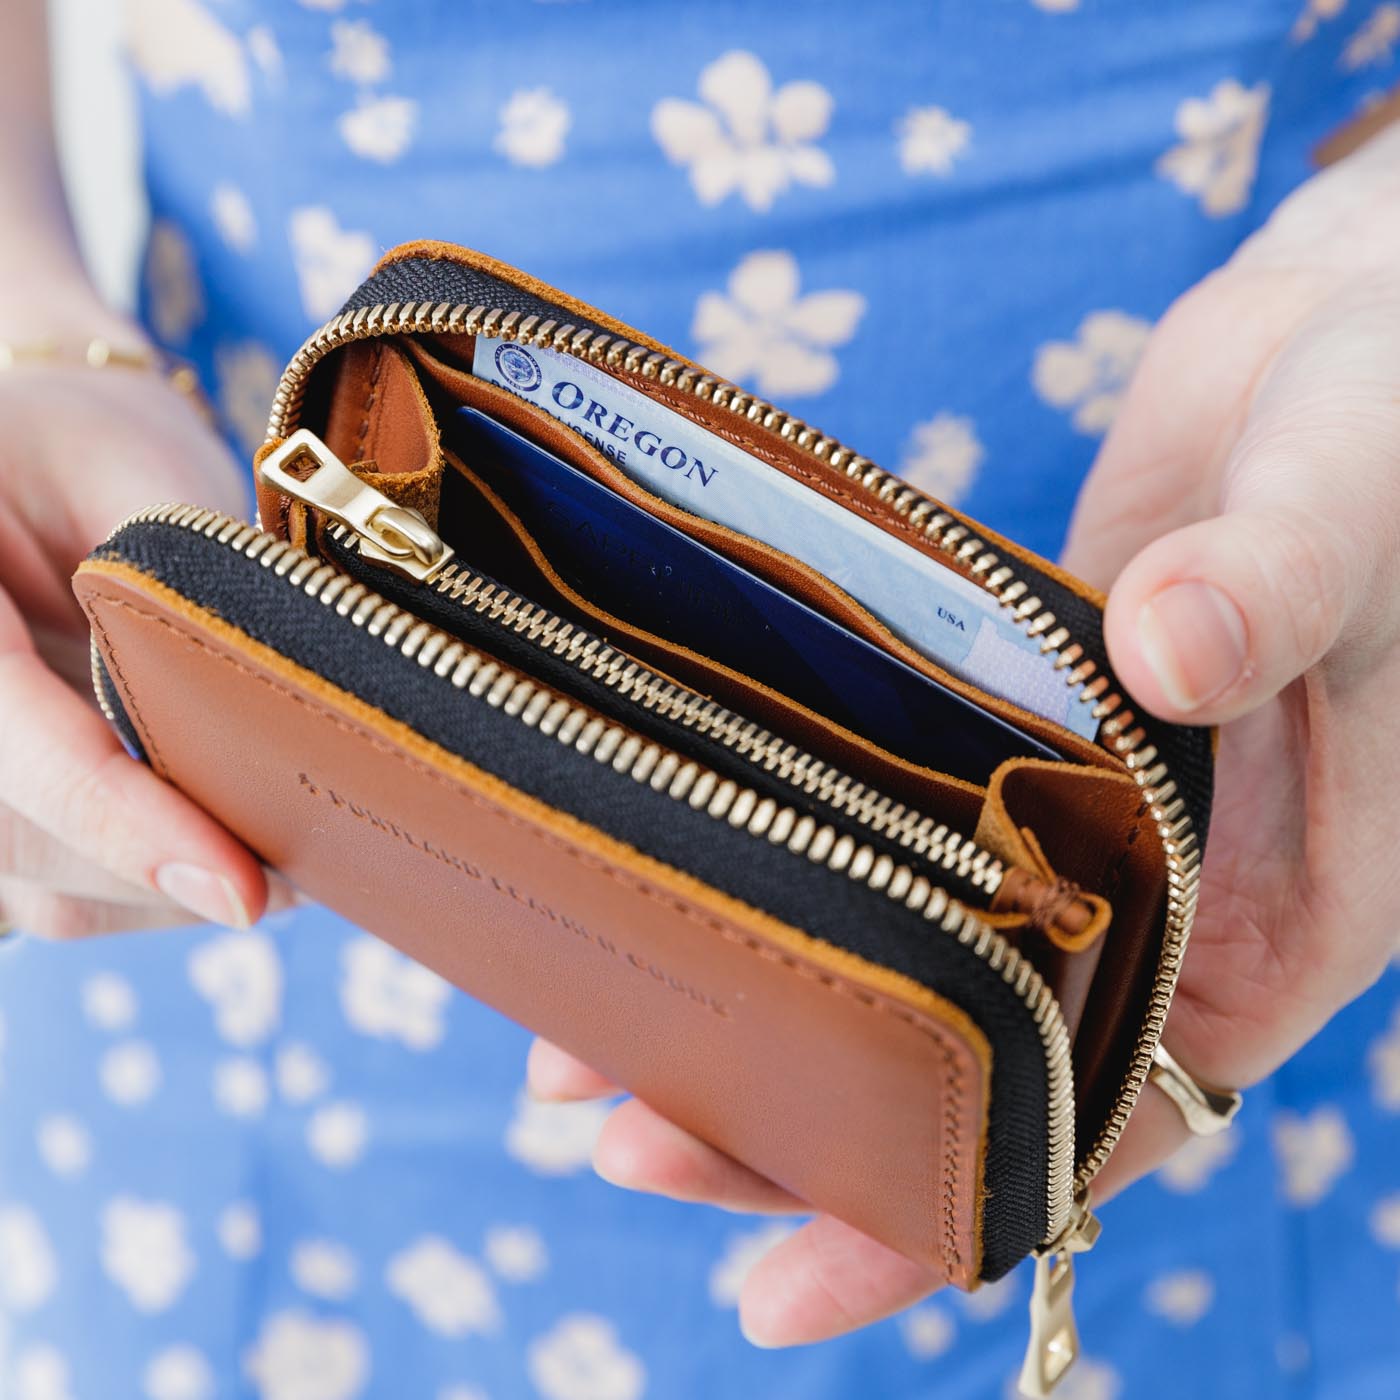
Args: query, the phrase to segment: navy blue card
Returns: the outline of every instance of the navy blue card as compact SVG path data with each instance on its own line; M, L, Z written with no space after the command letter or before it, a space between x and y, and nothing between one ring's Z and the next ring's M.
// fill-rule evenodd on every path
M593 604L664 639L672 640L756 679L905 759L981 784L1007 757L1060 757L1054 751L709 548L616 494L523 436L471 408L461 408L448 428L448 446L495 489L525 524L560 575Z

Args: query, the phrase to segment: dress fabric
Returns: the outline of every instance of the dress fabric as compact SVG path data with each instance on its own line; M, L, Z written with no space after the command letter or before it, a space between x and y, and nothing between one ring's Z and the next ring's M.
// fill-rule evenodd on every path
M240 452L257 444L280 366L391 244L426 235L464 242L513 262L692 354L1043 553L1058 550L1071 502L1154 322L1310 174L1316 143L1400 79L1400 5L1365 0L1001 0L842 4L322 0L131 0L131 58L144 126L152 218L142 312L158 340L196 362ZM0 950L0 1394L7 1400L360 1400L596 1400L1007 1396L1024 1339L1027 1269L973 1296L937 1296L896 1319L824 1346L765 1354L739 1338L734 1301L746 1265L790 1225L639 1197L605 1186L586 1166L603 1106L537 1106L521 1095L526 1034L327 912L311 908L243 932L204 927L55 946L20 937ZM1230 1134L1196 1144L1106 1212L1104 1240L1080 1265L1079 1315L1086 1353L1065 1400L1197 1396L1387 1398L1400 1394L1400 977L1392 971L1248 1101Z

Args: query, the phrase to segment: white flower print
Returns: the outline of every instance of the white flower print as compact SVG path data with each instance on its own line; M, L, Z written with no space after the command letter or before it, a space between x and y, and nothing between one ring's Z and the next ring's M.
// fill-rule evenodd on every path
M1209 1310L1214 1299L1214 1284L1209 1274L1199 1269L1177 1271L1160 1276L1149 1284L1145 1297L1145 1305L1149 1311L1180 1327L1189 1327L1199 1321Z
M1384 1198L1377 1202L1370 1215L1370 1226L1371 1232L1377 1243L1389 1248L1400 1249L1400 1192Z
M231 931L203 941L191 954L187 965L192 986L212 1005L217 1031L228 1043L245 1048L259 1044L271 1034L281 1015L282 971L277 949L270 938L258 930Z
M152 1358L143 1374L144 1391L149 1400L211 1400L215 1393L215 1378L208 1359L196 1347L181 1344L167 1347Z
M161 1080L161 1066L153 1047L145 1041L131 1040L112 1047L101 1056L98 1068L99 1079L106 1096L115 1103L125 1106L133 1106L146 1102L156 1092Z
M1348 71L1358 71L1368 66L1379 66L1389 62L1400 39L1400 4L1385 3L1379 5L1348 41L1341 56L1341 66Z
M1307 0L1289 35L1294 43L1302 43L1313 37L1321 22L1336 18L1345 8L1347 0Z
M216 1232L222 1247L231 1258L245 1261L254 1257L260 1252L262 1245L262 1229L261 1218L256 1206L250 1201L236 1201L225 1208L220 1214L216 1224Z
M309 1239L296 1242L292 1250L289 1263L291 1275L297 1286L310 1295L333 1301L343 1301L354 1292L357 1282L357 1268L354 1256L345 1245L326 1239Z
M788 1221L769 1221L753 1229L731 1234L727 1239L724 1252L710 1270L708 1281L709 1296L716 1307L729 1308L737 1306L744 1281L762 1256L793 1233L797 1227Z
M221 237L227 246L236 252L245 253L251 250L257 240L257 225L255 216L247 196L241 189L227 182L219 182L210 195L210 214Z
M269 1086L266 1072L260 1062L248 1057L228 1057L216 1063L213 1073L213 1099L223 1112L236 1117L252 1117L262 1113L268 1102Z
M1246 204L1256 176L1259 150L1268 115L1271 88L1264 81L1248 89L1232 78L1218 82L1207 98L1185 98L1177 108L1175 126L1182 143L1168 150L1157 162L1156 173L1174 183L1182 192L1198 196L1203 212L1214 218L1238 213Z
M395 1040L412 1050L427 1051L441 1042L445 1030L444 1013L451 995L451 986L438 975L375 938L365 935L350 939L341 950L340 1000L346 1020L354 1029L375 1038Z
M245 451L251 455L265 439L268 409L280 378L279 366L272 354L261 345L251 342L219 345L215 350L214 361L216 392L219 408Z
M150 318L157 335L167 342L184 343L204 313L204 296L196 271L193 250L183 231L168 219L156 219L151 226L146 255L146 281L148 289Z
M583 1101L567 1103L545 1103L523 1094L517 1100L516 1111L506 1131L505 1146L509 1155L541 1175L554 1176L575 1173L589 1165L594 1144L612 1105L606 1101Z
M58 1283L58 1265L51 1242L38 1215L26 1205L11 1205L0 1209L0 1298L8 1309L18 1312L32 1311L48 1301Z
M364 1393L370 1370L370 1350L361 1329L346 1321L317 1318L300 1308L277 1311L264 1321L255 1343L244 1353L243 1368L262 1400L355 1400Z
M1075 1365L1058 1384L1055 1392L1056 1400L1117 1400L1122 1393L1122 1379L1116 1370L1107 1363L1081 1355Z
M656 104L651 117L652 133L672 163L689 166L690 181L701 204L715 205L736 191L755 211L766 211L792 182L823 188L833 183L835 172L828 154L816 143L828 129L833 103L828 89L813 81L792 81L774 91L768 69L755 54L733 50L708 65L700 74L698 89L703 103L667 98Z
M135 993L129 981L121 975L111 972L100 972L92 975L84 981L81 991L81 1000L84 1016L97 1030L116 1031L129 1029L136 1020L138 1009Z
M1150 335L1151 323L1120 310L1091 311L1080 323L1074 341L1050 341L1037 349L1032 370L1032 385L1040 398L1053 407L1072 411L1071 423L1079 432L1096 437L1105 433L1113 422Z
M840 369L831 349L850 340L866 307L865 299L856 291L834 290L799 295L800 278L796 259L787 251L757 251L746 256L729 276L728 293L704 292L698 300L692 331L701 357L716 374L748 384L769 397L790 397L822 393L835 383Z
M912 107L898 122L896 129L899 140L899 158L902 169L909 174L927 173L939 176L951 175L955 161L965 152L971 136L971 127L967 122L956 118L944 108L936 106Z
M1325 1105L1306 1115L1284 1110L1276 1115L1272 1129L1272 1141L1282 1174L1284 1198L1297 1207L1314 1206L1327 1195L1337 1179L1351 1166L1355 1154L1354 1141L1344 1116L1335 1106Z
M376 257L376 246L371 234L342 230L331 210L322 206L308 206L294 210L289 220L289 233L303 306L308 316L319 323L329 320L370 269Z
M92 1155L91 1137L84 1125L76 1118L67 1114L53 1114L43 1118L36 1128L36 1141L40 1157L54 1174L66 1178L76 1177L86 1170Z
M108 1277L123 1290L134 1309L152 1314L169 1308L183 1292L195 1270L196 1260L186 1240L183 1214L172 1204L122 1196L111 1200L101 1212L101 1264Z
M156 96L165 97L186 86L198 86L213 108L232 116L245 116L251 105L251 81L242 47L238 39L197 0L127 0L127 50L133 66Z
M290 1042L278 1050L275 1063L275 1077L279 1093L288 1103L304 1104L320 1096L329 1088L330 1073L325 1063L311 1047L302 1042Z
M1214 1174L1232 1160L1238 1150L1240 1139L1239 1128L1232 1126L1224 1132L1206 1137L1193 1137L1173 1154L1157 1171L1156 1178L1163 1187L1178 1194L1193 1194L1202 1190Z
M7 1388L4 1393L11 1400L73 1400L70 1385L70 1369L66 1358L55 1346L45 1343L36 1343L28 1346L16 1357L12 1373L12 1388Z
M520 89L513 93L501 108L499 115L499 129L494 142L495 149L514 164L530 167L543 167L557 162L563 156L565 141L572 119L568 106L546 88Z
M601 1316L577 1312L561 1318L551 1330L530 1342L526 1366L535 1388L548 1400L638 1400L644 1391L646 1375L641 1359L621 1345L613 1324Z
M425 1327L442 1336L458 1338L474 1333L488 1334L497 1330L502 1321L492 1282L480 1265L461 1253L442 1237L429 1235L422 1237L387 1261L386 1280L389 1291L406 1303Z
M537 1231L527 1226L497 1225L487 1230L484 1245L484 1254L488 1263L498 1276L510 1283L525 1283L539 1278L548 1267L548 1254L543 1240Z
M349 81L361 84L375 84L388 77L391 69L391 56L388 40L366 20L337 20L331 26L332 49L329 62L332 73Z
M315 1157L328 1167L343 1169L353 1166L363 1154L368 1138L368 1118L363 1108L351 1102L338 1102L325 1105L315 1111L307 1123L306 1138L309 1149Z
M1311 1358L1311 1346L1307 1337L1291 1331L1280 1334L1276 1339L1274 1349L1278 1369L1289 1376L1301 1373L1309 1366Z
M1388 1029L1372 1043L1368 1050L1367 1061L1372 1083L1372 1095L1378 1107L1391 1112L1400 1111L1400 1005L1396 1005Z
M940 413L913 428L900 463L899 474L913 485L945 503L956 504L967 492L985 455L985 451L971 419L947 413Z
M387 165L399 159L411 141L417 121L418 105L413 99L389 96L374 97L362 96L354 108L340 117L337 124L343 140L352 153Z
M925 1304L909 1309L899 1319L899 1326L906 1348L916 1360L931 1360L945 1353L953 1343L956 1331L954 1321L942 1307L936 1304Z
M269 84L280 87L284 76L284 61L280 46L273 31L267 25L256 25L248 31L246 38L249 54Z
M1012 1273L993 1283L984 1284L971 1293L957 1295L957 1300L965 1317L976 1323L984 1323L1001 1316L1020 1299L1022 1289L1018 1274Z

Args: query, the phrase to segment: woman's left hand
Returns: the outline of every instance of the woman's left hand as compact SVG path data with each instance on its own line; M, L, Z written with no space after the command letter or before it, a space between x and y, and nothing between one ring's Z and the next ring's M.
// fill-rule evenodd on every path
M1400 934L1400 865L1393 855L1400 818L1400 259L1400 129L1392 129L1296 192L1228 264L1182 297L1156 326L1126 402L1081 495L1067 552L1068 568L1110 590L1105 632L1115 671L1143 708L1168 721L1222 725L1215 810L1196 924L1164 1040L1184 1069L1206 1083L1245 1088L1273 1071L1381 974ZM828 1338L903 1309L934 1283L918 1265L834 1219L819 1216L774 1247L749 1274L740 1301L743 1328L756 1344L784 1345ZM613 1111L595 1149L597 1171L622 1186L747 1211L803 1211L801 1202L631 1100ZM1187 1139L1179 1114L1157 1089L1148 1088L1094 1191L1098 1202L1159 1165ZM612 1094L613 1087L556 1048L537 1042L530 1059L530 1086L542 1099Z

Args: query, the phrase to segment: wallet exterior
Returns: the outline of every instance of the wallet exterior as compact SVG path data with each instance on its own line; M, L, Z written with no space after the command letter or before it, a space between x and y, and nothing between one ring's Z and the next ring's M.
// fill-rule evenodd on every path
M110 683L151 765L309 895L390 942L466 991L571 1051L678 1123L803 1199L848 1221L962 1288L975 1285L982 1265L981 1221L992 1061L988 1039L960 1008L914 980L826 944L519 791L125 563L93 559L74 581Z

